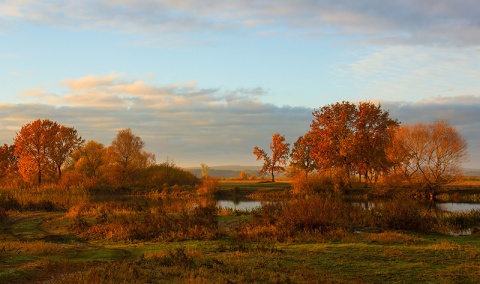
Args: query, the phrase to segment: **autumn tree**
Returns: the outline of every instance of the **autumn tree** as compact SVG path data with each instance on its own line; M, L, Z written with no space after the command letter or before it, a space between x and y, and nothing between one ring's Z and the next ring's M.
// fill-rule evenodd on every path
M277 133L272 136L272 140L270 145L270 149L272 153L271 157L262 149L257 146L254 147L253 154L257 156L257 160L262 160L263 158L264 163L262 169L260 170L260 174L271 173L272 181L274 183L274 173L279 173L285 171L284 167L287 163L289 152L289 145L291 144L285 142L285 137Z
M72 162L74 169L81 173L88 178L100 178L100 168L105 164L105 160L106 150L103 144L95 141L91 139L90 141L72 153Z
M308 179L308 173L312 171L316 168L315 161L312 156L312 148L313 142L311 138L309 132L303 136L300 136L294 144L290 156L290 165L294 171L305 171L305 178Z
M49 154L50 158L56 166L58 173L58 179L60 180L62 177L62 166L67 159L73 151L81 147L85 140L77 134L77 130L72 127L63 126L58 124L55 135L53 138L53 144L51 148Z
M60 178L61 176L61 168L67 157L77 148L83 143L83 139L77 135L77 131L73 128L64 126L47 119L38 119L23 126L14 139L15 154L18 158L18 163L19 171L26 180L33 180L35 175L38 183L42 184L42 178L46 175L53 175L57 170Z
M335 169L338 173L342 184L345 182L350 184L350 173L355 162L356 158L356 154L353 149L354 133L354 128L357 110L355 105L348 102L343 102L325 106L313 112L314 120L312 121L310 133L311 139L313 140L312 155L318 168L322 170L328 170Z
M365 182L369 182L371 177L368 173L375 174L383 172L388 172L393 165L387 158L387 150L390 146L392 142L394 133L399 125L398 121L389 117L389 112L381 109L381 106L366 102L360 102L357 107L357 113L354 124L353 149L355 154L354 163L354 167L359 173L365 177Z
M16 136L14 140L15 149L15 153L19 158L19 171L26 180L32 180L32 176L35 175L37 179L38 184L42 184L42 179L44 172L50 170L52 167L52 162L49 158L49 155L53 147L54 139L58 125L57 123L47 119L43 120L38 119L23 126L20 131Z
M242 180L246 180L247 178L245 171L241 171L238 176L238 179Z
M2 146L0 146L0 179L4 179L8 180L18 173L18 159L16 155L15 157L15 146L13 145L9 145L5 144Z
M453 180L461 175L461 169L460 164L465 159L467 152L467 143L464 137L453 127L445 121L441 120L426 124L421 123L411 126L402 126L402 138L405 156L401 161L402 163L401 169L403 169L407 177L423 184L429 198L434 198L441 186Z
M133 181L138 170L146 168L147 166L155 164L155 155L143 151L145 144L143 140L140 137L133 134L130 128L129 129L120 130L115 137L109 150L112 161L117 174L116 178L118 178L122 186L130 185Z
M340 176L342 183L347 183L350 187L350 174L356 170L367 178L369 173L387 171L389 167L386 150L391 142L394 128L398 127L398 122L390 118L388 112L381 109L381 106L366 102L357 105L347 102L343 102L325 106L313 112L314 119L309 132L312 141L312 155L318 168L326 170L335 169Z
M201 177L204 178L208 178L209 176L209 172L210 168L207 164L203 164L202 162L201 167Z

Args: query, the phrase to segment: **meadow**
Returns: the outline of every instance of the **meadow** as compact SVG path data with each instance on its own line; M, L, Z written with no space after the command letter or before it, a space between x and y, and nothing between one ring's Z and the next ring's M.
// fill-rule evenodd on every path
M338 196L330 194L292 197L290 182L228 181L222 183L216 198L248 198L262 200L261 206L250 210L239 210L218 207L215 198L197 195L195 189L182 188L183 193L175 195L130 193L113 196L97 196L80 192L65 192L58 194L47 190L30 192L24 190L0 192L0 283L284 283L380 283L391 282L476 283L480 280L480 211L456 212L441 212L415 200L390 198L382 201L382 205L365 208L347 199L348 195ZM478 194L478 184L471 180L448 188L442 198L450 200Z

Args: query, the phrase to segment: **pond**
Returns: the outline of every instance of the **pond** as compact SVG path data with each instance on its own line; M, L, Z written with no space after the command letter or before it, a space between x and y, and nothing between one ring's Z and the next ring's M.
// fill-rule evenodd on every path
M250 200L235 201L229 200L218 200L217 202L217 206L222 208L234 210L240 210L244 211L253 209L258 208L262 205L260 201Z
M261 206L261 201L252 200L246 199L240 200L217 200L217 206L223 208L234 210L251 210L257 208ZM480 210L480 203L443 202L437 202L435 205L437 209L440 209L441 211L458 212L467 212L474 209L476 210ZM370 206L374 203L381 203L381 201L367 201L366 203L370 204ZM362 202L358 204L363 204L363 202Z
M436 203L436 207L442 210L442 211L457 212L467 212L475 209L476 210L480 210L480 203L462 203L449 202L445 203Z

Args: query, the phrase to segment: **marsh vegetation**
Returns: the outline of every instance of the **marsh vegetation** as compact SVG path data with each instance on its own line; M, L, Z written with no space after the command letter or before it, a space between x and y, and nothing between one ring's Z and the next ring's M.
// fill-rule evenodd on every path
M381 200L382 206L361 206L361 202L351 202L346 194L342 197L329 194L302 196L294 195L290 181L272 183L243 181L220 181L219 196L242 199L258 196L266 197L259 207L246 210L219 207L217 198L198 196L196 188L184 189L185 193L179 196L125 194L112 196L85 194L56 195L47 190L34 192L22 191L3 191L0 196L1 219L0 272L0 283L178 283L191 282L246 283L378 282L391 281L474 282L479 279L480 245L478 238L480 223L480 210L461 212L446 212L430 208L423 202L395 197ZM469 235L457 236L468 230Z

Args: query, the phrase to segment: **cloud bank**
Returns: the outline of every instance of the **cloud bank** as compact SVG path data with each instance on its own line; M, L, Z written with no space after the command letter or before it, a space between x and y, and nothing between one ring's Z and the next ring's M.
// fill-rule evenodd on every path
M288 35L284 28L294 29L307 36L319 37L333 35L354 34L361 40L404 44L431 45L477 46L480 42L480 21L478 4L476 0L453 1L449 0L393 0L389 1L367 0L304 0L292 1L286 0L270 1L256 0L252 1L234 0L229 1L209 0L202 1L190 0L154 0L101 0L67 1L60 0L46 1L24 0L7 0L0 4L0 13L5 25L17 21L29 21L35 24L41 24L67 28L80 27L91 29L99 28L129 32L186 32L197 31L207 33L245 32L257 35L274 34Z
M167 158L172 159L182 166L197 166L201 163L212 165L229 164L239 164L248 165L257 164L252 153L253 146L268 148L271 137L276 132L286 136L287 140L291 143L309 130L313 108L297 107L281 107L261 102L261 96L266 92L261 89L248 89L228 90L201 88L194 82L181 83L161 86L141 80L129 80L126 75L117 74L91 75L81 78L65 80L59 83L63 91L57 94L45 89L31 90L24 92L23 97L29 102L16 104L0 104L0 136L5 140L0 142L11 144L16 132L20 130L21 126L38 118L48 118L69 126L75 127L86 140L95 140L109 145L118 131L129 127L147 143L147 151L155 153L160 163ZM480 126L480 96L463 96L461 97L442 97L416 102L381 102L383 109L390 111L391 117L396 118L403 124L411 124L445 119L455 126L467 138L469 145L470 161L464 165L472 167L480 167L480 134L477 130Z

